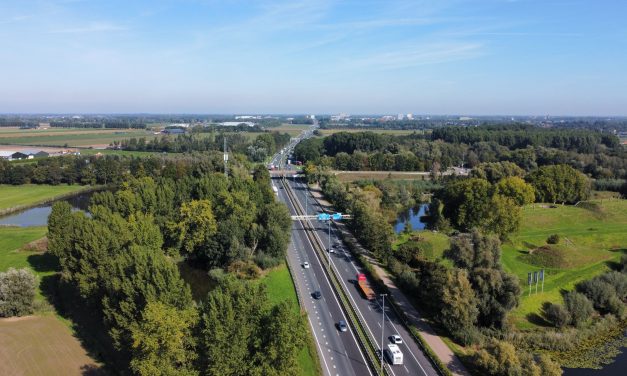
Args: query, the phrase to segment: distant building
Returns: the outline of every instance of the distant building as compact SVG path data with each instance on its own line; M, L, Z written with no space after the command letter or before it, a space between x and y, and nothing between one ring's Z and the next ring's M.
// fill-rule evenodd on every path
M170 127L175 127L186 128L190 127L190 123L172 123L174 124L169 124Z
M31 156L30 158L27 154L20 152L14 152L11 156L10 160L17 160L28 159L32 159L33 157Z
M397 116L397 120L402 120L404 119L404 115L402 114L398 114Z
M344 113L341 113L337 115L332 115L331 118L332 121L339 121L344 120L349 118L349 115L348 115Z
M27 155L29 159L36 158L43 158L51 156L48 152L36 149L29 149L27 150L23 150L21 151L22 153Z
M413 120L413 115L412 113L408 113L406 116L407 119L409 120Z
M240 116L235 116L236 121L237 120L242 119L260 119L263 117L256 115L238 115Z

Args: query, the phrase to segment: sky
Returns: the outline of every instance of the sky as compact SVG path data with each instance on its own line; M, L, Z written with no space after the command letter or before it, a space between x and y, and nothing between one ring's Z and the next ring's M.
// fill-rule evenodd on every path
M627 115L627 0L294 0L290 1L218 0L122 0L0 0L0 113L317 113L379 114L388 113L492 115Z

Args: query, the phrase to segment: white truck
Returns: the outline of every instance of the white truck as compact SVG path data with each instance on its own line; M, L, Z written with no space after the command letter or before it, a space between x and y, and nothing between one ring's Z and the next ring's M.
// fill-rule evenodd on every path
M385 350L385 354L389 361L392 365L402 365L403 363L403 354L400 350L397 344L388 344L386 349Z

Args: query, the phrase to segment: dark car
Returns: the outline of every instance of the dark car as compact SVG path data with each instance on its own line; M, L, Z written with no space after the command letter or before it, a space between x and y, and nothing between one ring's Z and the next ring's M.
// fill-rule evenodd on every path
M313 298L316 299L321 299L322 295L320 291L315 291L312 295Z
M344 320L340 320L337 325L339 331L344 332L346 332L348 329L346 322Z

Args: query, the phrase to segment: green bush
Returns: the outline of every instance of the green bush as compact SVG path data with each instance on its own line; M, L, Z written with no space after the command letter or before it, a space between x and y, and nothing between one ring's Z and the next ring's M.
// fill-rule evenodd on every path
M565 294L564 298L565 306L569 313L570 313L571 323L576 326L580 326L586 322L594 312L593 306L589 299L584 295L575 291L572 291Z
M18 269L11 268L6 272L0 272L0 317L23 316L33 313L34 302L36 283L36 277L27 269Z
M549 236L546 241L549 244L557 244L560 242L560 238L559 234L553 234Z
M547 302L543 305L543 314L544 318L558 328L561 328L567 325L571 321L570 312L561 305Z

